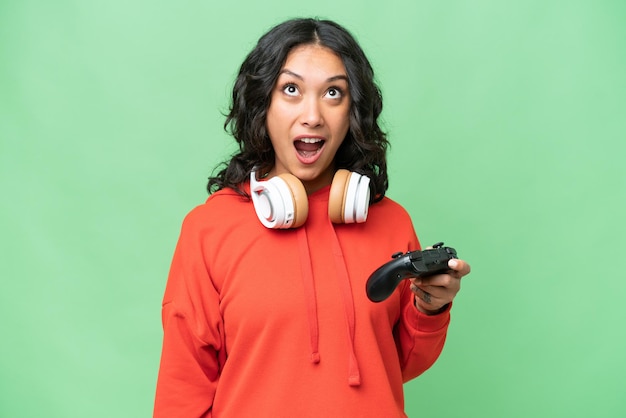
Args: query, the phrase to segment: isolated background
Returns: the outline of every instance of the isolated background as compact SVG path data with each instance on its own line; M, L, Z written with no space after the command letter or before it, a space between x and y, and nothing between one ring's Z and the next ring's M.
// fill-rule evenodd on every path
M385 97L384 124L393 145L390 154L391 196L409 210L424 245L443 240L474 266L455 305L448 343L437 365L406 387L407 411L411 417L625 417L626 335L624 260L626 177L623 161L626 150L626 3L620 0L321 1L298 4L281 0L251 1L57 0L2 0L0 6L0 417L150 417L161 342L160 304L170 260L184 214L206 198L205 179L234 148L221 126L237 67L259 36L275 23L296 15L337 19L357 36L373 64Z

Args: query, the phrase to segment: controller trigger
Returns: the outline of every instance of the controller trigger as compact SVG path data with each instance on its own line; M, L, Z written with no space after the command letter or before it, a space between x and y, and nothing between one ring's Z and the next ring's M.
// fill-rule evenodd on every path
M439 242L435 244L431 247L435 249L443 247L444 243L445 242Z
M402 256L403 254L403 252L397 252L393 254L392 254L391 258L394 259L396 259Z

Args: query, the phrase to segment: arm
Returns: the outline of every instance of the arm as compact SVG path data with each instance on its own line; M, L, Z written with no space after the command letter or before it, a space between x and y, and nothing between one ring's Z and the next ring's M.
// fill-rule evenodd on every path
M445 274L439 274L423 278L415 278L405 281L401 292L403 311L396 338L401 358L403 369L403 376L406 381L416 377L432 366L440 354L444 344L450 317L450 311L453 300L460 289L460 279L470 273L470 266L464 260L452 259L449 263L450 271Z
M164 298L162 315L164 332L162 353L157 385L154 410L154 417L210 417L213 400L225 356L223 346L222 320L219 309L219 295L213 284L205 264L199 230L188 217L185 221L173 259Z
M428 315L418 310L414 303L414 293L409 289L410 281L404 281L401 285L401 300L402 308L400 321L396 326L394 335L398 349L404 381L408 381L418 376L431 367L440 355L444 345L450 318L450 305L444 311L436 315Z

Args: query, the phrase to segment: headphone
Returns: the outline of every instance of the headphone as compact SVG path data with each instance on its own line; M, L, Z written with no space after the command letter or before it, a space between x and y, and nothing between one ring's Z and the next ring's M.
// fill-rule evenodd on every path
M296 228L304 224L308 215L308 198L305 188L298 178L288 173L278 175L264 181L257 181L254 169L250 176L250 187L252 199L257 216L263 225L271 229L279 229ZM339 169L334 175L330 190L328 210L329 216L333 223L364 223L367 217L370 197L369 177L343 169Z

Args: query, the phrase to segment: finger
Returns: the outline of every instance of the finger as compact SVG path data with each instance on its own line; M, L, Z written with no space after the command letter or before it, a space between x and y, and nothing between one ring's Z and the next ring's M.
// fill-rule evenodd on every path
M441 299L445 299L458 293L461 287L461 280L450 275L448 275L444 278L445 280L445 285L427 285L423 284L418 286L417 287L423 291L427 292L435 298Z
M428 304L431 304L432 300L432 295L426 291L419 287L415 285L411 285L411 289L416 296L417 297L423 301Z
M458 292L460 285L460 280L448 275L444 279L448 285L443 286L423 283L419 284L411 285L410 288L417 296L424 300L423 295L428 294L431 301L447 298L449 294Z
M448 266L453 270L455 274L454 275L459 278L464 276L470 273L471 269L470 265L466 262L462 260L458 259L452 259L448 261Z
M437 287L446 288L454 285L460 279L455 275L458 274L454 271L449 271L451 272L437 274L424 277L419 279L420 280L413 283L422 287L422 288L429 287Z

